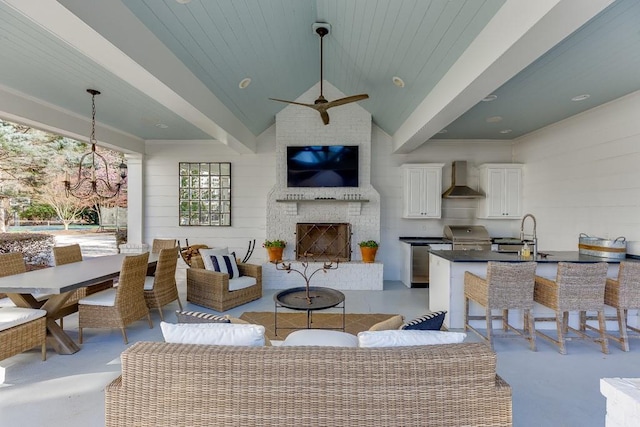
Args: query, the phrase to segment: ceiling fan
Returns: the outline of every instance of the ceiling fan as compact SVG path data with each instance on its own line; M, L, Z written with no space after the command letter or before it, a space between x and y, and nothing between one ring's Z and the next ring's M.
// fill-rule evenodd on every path
M313 104L302 103L298 102L272 98L268 98L271 100L308 107L312 108L319 112L323 122L325 125L329 124L329 116L327 110L330 108L346 104L363 100L369 98L368 94L362 94L350 96L330 101L326 100L323 95L323 38L329 33L330 25L325 23L316 23L313 27L315 31L320 37L320 94Z

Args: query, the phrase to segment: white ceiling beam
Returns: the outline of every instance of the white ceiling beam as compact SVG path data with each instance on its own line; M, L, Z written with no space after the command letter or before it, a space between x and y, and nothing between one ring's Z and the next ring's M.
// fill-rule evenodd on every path
M0 86L0 117L6 120L30 126L45 131L89 143L89 133L91 121L85 117L22 93L17 92L9 88ZM96 132L100 137L99 144L114 150L127 153L145 153L145 141L137 137L105 125L96 122Z
M395 133L393 137L394 153L405 154L414 150L471 108L486 96L506 82L527 66L608 6L615 0L538 0L532 1L506 0L505 4L434 88Z
M253 153L256 148L256 138L206 86L183 64L119 1L100 1L96 2L55 0L2 0L33 22L68 44L92 60L214 138L240 153ZM126 33L120 30L127 27Z

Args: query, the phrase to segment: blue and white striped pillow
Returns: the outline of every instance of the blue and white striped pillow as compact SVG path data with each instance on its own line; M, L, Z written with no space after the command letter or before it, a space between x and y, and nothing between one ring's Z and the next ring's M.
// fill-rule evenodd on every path
M213 268L213 270L218 272L225 273L229 274L229 279L240 277L240 273L236 263L235 257L232 253L232 255L213 255L210 257Z
M436 311L417 318L403 324L400 329L407 330L440 330L445 319L446 311Z

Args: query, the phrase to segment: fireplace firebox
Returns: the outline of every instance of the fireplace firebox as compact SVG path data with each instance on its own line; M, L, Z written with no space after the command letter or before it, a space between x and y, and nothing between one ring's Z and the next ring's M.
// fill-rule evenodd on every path
M296 260L314 259L320 261L335 261L346 262L351 260L351 227L349 223L296 223Z

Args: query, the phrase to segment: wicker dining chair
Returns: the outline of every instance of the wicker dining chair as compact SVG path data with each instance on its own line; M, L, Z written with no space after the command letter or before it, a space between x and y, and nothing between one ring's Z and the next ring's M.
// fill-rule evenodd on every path
M608 338L613 340L619 343L623 351L629 351L629 338L640 338L638 334L629 335L627 329L640 333L640 329L628 325L627 318L629 309L640 309L640 262L621 261L617 279L607 279L605 289L605 304L616 309L619 332L618 336L615 336L610 333L607 334Z
M77 305L79 300L94 293L113 287L113 280L107 280L107 281L88 287L84 287L76 289L66 302L59 319L60 327L63 328L63 317L79 311ZM83 258L80 245L78 243L66 246L59 246L53 247L53 251L54 261L56 266L77 262L81 262Z
M504 332L511 330L528 341L532 351L536 351L535 332L532 311L534 303L533 296L537 263L533 262L510 263L502 262L488 262L486 278L482 278L467 271L464 277L464 293L465 303L464 326L465 331L470 329L488 343L493 350L493 339L495 335L493 329L493 320L502 320L502 325ZM518 309L523 311L524 318L523 331L508 323L509 309ZM485 316L469 316L470 301L474 301L485 308ZM485 336L471 325L468 320L485 320L488 328ZM498 308L503 311L500 316L494 316L491 311Z
M125 344L127 344L126 326L146 316L149 323L149 328L154 328L144 296L144 285L147 268L149 252L143 254L126 256L123 261L118 286L87 296L79 301L79 343L83 343L83 328L120 328Z
M163 249L173 248L177 248L177 240L175 239L154 239L152 243L152 248L151 253L156 254L160 253L160 250Z
M536 318L535 321L556 321L558 340L538 330L536 332L539 336L557 345L561 354L566 354L566 335L570 331L582 338L601 343L602 353L609 353L604 310L604 302L605 288L607 277L608 264L604 262L596 263L580 263L558 262L556 281L537 276L535 280L534 301L553 310L555 314L555 318ZM586 311L597 311L598 328L587 325L583 318ZM580 316L579 329L571 328L568 323L570 311L578 311ZM587 328L598 332L598 337L593 337L585 333Z
M176 279L176 272L178 256L178 247L160 249L157 265L154 276L148 276L145 278L144 291L144 298L149 309L158 308L161 320L164 320L162 309L164 305L177 300L181 311L182 307L177 288Z
M10 252L8 253L0 254L0 277L23 273L27 272L27 266L22 253L20 252ZM41 294L37 295L33 295L34 301L29 302L30 305L39 307L43 305L46 300L49 296L48 294ZM14 302L10 302L7 306L15 306ZM25 298L33 298L30 296L25 296Z

